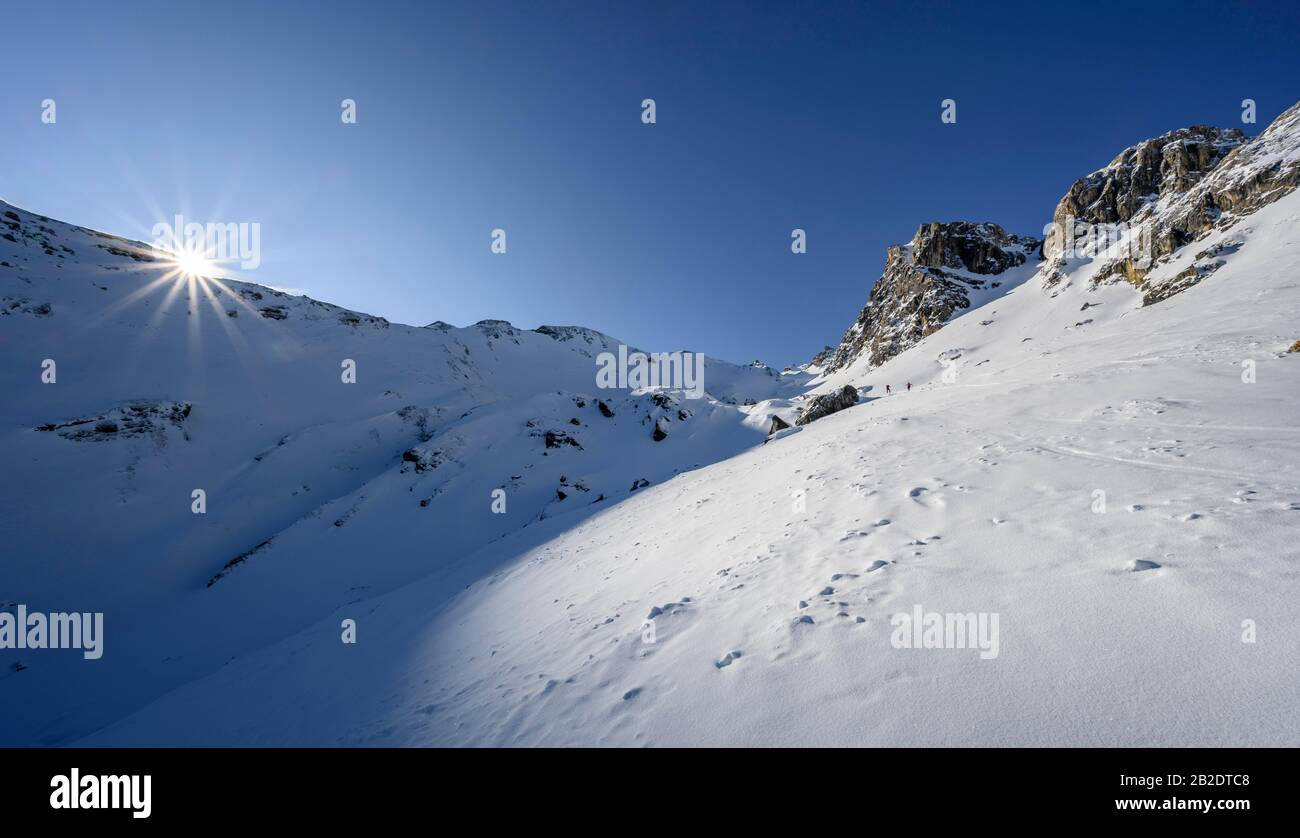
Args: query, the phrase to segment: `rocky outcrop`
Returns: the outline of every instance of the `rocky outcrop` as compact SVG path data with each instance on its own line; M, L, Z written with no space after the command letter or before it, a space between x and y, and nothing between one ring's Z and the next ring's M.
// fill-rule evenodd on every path
M1076 181L1057 206L1043 248L1045 257L1050 259L1059 256L1070 246L1072 226L1079 223L1088 225L1113 224L1130 221L1151 202L1161 197L1185 192L1196 184L1231 152L1247 141L1245 136L1239 129L1222 129L1206 126L1194 126L1167 133L1124 150L1104 168Z
M848 408L858 403L859 397L857 389L850 385L845 385L840 390L815 397L802 412L796 421L796 425L805 425L831 414Z
M164 400L137 400L113 408L98 415L36 426L35 430L42 432L54 432L63 438L78 441L97 441L153 435L159 443L164 442L166 433L170 430L178 428L184 437L182 426L192 411L192 403Z
M839 371L865 354L871 366L877 366L923 339L971 304L970 292L1001 285L990 278L1037 257L1041 244L1037 239L1009 234L997 224L960 222L922 224L909 244L889 248L884 272L872 289L867 303L835 349L825 349L811 361L825 372Z
M1259 136L1248 140L1240 130L1196 126L1175 131L1126 149L1107 167L1075 183L1058 204L1043 250L1049 261L1043 273L1047 288L1062 280L1065 259L1079 257L1097 259L1104 263L1094 275L1094 283L1127 281L1143 292L1144 306L1159 302L1197 284L1224 264L1210 249L1197 255L1195 263L1172 275L1152 274L1184 247L1218 230L1223 230L1300 187L1300 107L1299 103L1282 114Z

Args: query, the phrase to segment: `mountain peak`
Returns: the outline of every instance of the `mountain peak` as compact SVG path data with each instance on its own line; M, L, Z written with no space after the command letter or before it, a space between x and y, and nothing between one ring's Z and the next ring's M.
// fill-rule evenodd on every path
M1206 248L1179 271L1156 271L1173 260L1183 247L1229 227L1300 187L1300 106L1290 107L1253 140L1237 129L1196 126L1173 131L1126 149L1109 166L1076 182L1058 204L1043 252L1049 263L1043 280L1049 287L1063 279L1066 257L1084 255L1102 263L1092 277L1093 284L1127 280L1143 293L1143 305L1155 304L1200 282L1223 264Z
M1249 141L1244 133L1237 128L1222 129L1210 126L1191 126L1166 133L1131 146L1120 153L1105 167L1077 180L1055 208L1052 221L1057 229L1072 220L1093 224L1113 224L1130 221L1150 202L1164 196L1188 191L1232 152ZM1065 245L1065 238L1054 230L1045 243L1044 252L1049 258L1060 254Z
M948 322L955 314L983 302L1004 283L983 279L1024 265L1040 252L1041 243L1038 239L1010 234L1002 227L990 222L951 221L921 224L910 243L889 247L884 272L872 288L867 303L834 350L829 347L816 355L811 362L827 374L843 369L865 354L871 366L876 366L913 345Z
M960 269L983 275L997 274L1024 262L1028 252L1037 248L1040 243L1037 239L1009 234L999 225L987 222L953 221L922 224L911 241L913 262L923 267Z

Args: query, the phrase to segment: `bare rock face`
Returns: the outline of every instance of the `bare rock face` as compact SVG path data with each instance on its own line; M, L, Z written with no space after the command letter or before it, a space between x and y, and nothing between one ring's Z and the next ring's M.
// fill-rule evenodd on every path
M35 430L42 432L54 432L66 439L77 441L100 441L150 435L160 445L165 445L168 431L177 430L186 441L188 437L182 426L192 411L192 403L147 399L134 401L116 406L98 415L39 425Z
M1092 224L1113 224L1130 221L1153 199L1185 192L1197 183L1231 152L1247 141L1245 136L1239 129L1221 129L1208 126L1191 126L1145 141L1123 151L1106 167L1076 182L1058 204L1053 215L1053 226L1044 243L1044 255L1049 259L1059 255L1067 244L1065 226L1076 221Z
M1182 248L1218 230L1228 229L1244 218L1300 187L1300 107L1299 103L1282 114L1259 136L1249 140L1240 130L1196 126L1171 132L1123 151L1109 166L1075 183L1058 204L1043 250L1050 263L1044 268L1044 284L1049 287L1061 279L1064 259L1080 255L1104 261L1094 280L1099 283L1127 281L1143 292L1143 305L1158 303L1204 280L1223 263L1214 259L1202 260L1172 276L1151 277L1152 272ZM1121 247L1098 231L1099 226L1126 224Z
M800 426L805 425L831 414L845 409L858 403L859 397L857 389L850 385L846 385L838 391L817 396L810 403L802 412L796 422ZM776 428L775 421L772 429ZM775 416L776 421L781 421Z
M970 292L998 284L987 279L1036 257L1042 244L1036 239L1009 234L997 224L960 222L922 224L909 244L892 246L888 251L884 273L872 288L868 301L837 347L824 350L811 361L828 373L844 368L866 353L871 366L878 366L944 325L958 312L971 306Z
M791 426L780 417L775 415L771 416L771 420L768 432L768 437L782 430L789 429Z
M1027 251L1038 247L1037 241L1011 235L996 224L958 221L947 223L933 223L921 226L911 242L913 262L921 267L959 269L982 275L999 274L1026 261Z

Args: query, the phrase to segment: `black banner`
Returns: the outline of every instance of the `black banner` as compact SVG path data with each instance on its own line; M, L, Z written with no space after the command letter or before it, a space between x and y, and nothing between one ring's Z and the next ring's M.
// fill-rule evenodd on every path
M1077 823L1095 822L1185 825L1190 820L1229 827L1260 815L1278 821L1288 815L1295 774L1292 750L930 750L918 749L695 751L346 749L99 750L55 749L0 751L0 811L5 821L36 819L49 823L254 825L268 818L329 825L376 822L396 817L448 817L459 807L462 814L494 819L589 818L593 811L642 815L723 809L747 819L787 814L804 818L829 808L843 818L877 807L934 825Z

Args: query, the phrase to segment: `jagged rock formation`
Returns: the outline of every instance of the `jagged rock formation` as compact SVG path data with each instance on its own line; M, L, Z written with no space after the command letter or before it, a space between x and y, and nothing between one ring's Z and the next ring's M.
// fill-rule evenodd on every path
M1086 224L1113 224L1130 221L1154 198L1187 191L1231 152L1247 141L1239 129L1222 129L1206 126L1193 126L1150 139L1124 150L1104 168L1075 182L1058 204L1053 215L1053 225L1044 242L1044 255L1048 258L1058 257L1069 244L1069 225L1079 222Z
M824 348L809 363L824 373L835 373L865 355L870 366L877 366L913 345L971 305L971 292L999 285L984 279L1025 263L1036 252L1047 261L1038 269L1043 286L1050 289L1065 279L1071 259L1093 259L1101 263L1090 279L1095 284L1127 280L1142 292L1144 306L1159 302L1191 287L1213 274L1243 242L1234 238L1203 245L1191 264L1153 274L1186 246L1224 229L1300 187L1300 107L1299 103L1282 114L1259 136L1250 140L1240 129L1196 126L1175 130L1125 149L1105 167L1075 182L1057 205L1044 241L1010 235L997 225L962 222L922 225L910 243L889 248L885 271L870 292L868 302L837 346Z
M796 425L805 425L831 414L850 407L858 403L859 397L857 389L850 385L846 385L837 391L816 396L802 412L796 421ZM773 429L779 418L774 417Z
M1124 150L1110 165L1075 183L1057 206L1043 251L1050 261L1045 269L1044 284L1049 287L1061 280L1066 258L1084 256L1105 261L1094 277L1094 282L1128 281L1143 292L1143 305L1151 305L1193 286L1224 263L1216 257L1233 243L1222 243L1197 254L1195 263L1170 277L1149 279L1151 272L1185 246L1217 230L1222 230L1295 190L1300 183L1300 103L1284 112L1259 136L1251 141L1239 130L1198 126L1174 131Z
M996 224L959 222L922 224L909 244L889 247L884 273L871 290L867 304L835 349L826 348L811 361L825 372L840 370L865 353L874 367L905 350L949 321L956 313L971 306L970 292L1000 285L983 277L997 275L1036 256L1042 244L1037 239L1012 235Z

